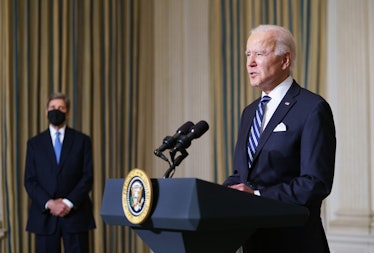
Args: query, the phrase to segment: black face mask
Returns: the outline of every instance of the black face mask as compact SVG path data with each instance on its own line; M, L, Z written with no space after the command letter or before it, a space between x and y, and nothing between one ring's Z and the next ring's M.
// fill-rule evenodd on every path
M66 113L62 112L61 111L56 109L57 110L52 110L48 111L48 118L51 124L53 124L55 126L59 126L65 121L66 117Z

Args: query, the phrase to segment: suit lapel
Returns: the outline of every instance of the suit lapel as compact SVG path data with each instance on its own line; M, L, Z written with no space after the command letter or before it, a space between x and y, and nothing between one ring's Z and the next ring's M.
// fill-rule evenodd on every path
M260 102L261 98L255 100L253 104L255 105L250 108L249 107L248 118L247 116L249 124L246 124L245 127L245 133L247 133L247 140L249 139L250 131L250 130L252 126L253 120L255 116L258 105Z
M60 159L59 168L63 167L62 166L62 165L68 157L69 156L69 152L71 149L71 145L72 147L74 137L73 136L74 134L72 130L68 127L66 127L65 132L65 134L62 146L61 155Z
M262 148L270 136L277 125L282 122L283 119L291 108L295 105L296 101L295 97L299 94L300 90L300 86L294 81L292 85L282 100L274 113L271 118L263 133L261 135L254 157L255 160Z
M42 143L41 147L45 148L45 154L47 154L47 157L51 160L52 164L54 164L57 166L56 158L50 132L48 128L47 130L46 130L42 133L41 138Z

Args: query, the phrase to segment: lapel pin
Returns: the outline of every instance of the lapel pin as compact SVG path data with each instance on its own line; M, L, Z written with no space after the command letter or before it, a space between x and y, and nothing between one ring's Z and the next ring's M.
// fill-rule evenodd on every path
M289 106L290 104L290 102L285 102L285 105Z

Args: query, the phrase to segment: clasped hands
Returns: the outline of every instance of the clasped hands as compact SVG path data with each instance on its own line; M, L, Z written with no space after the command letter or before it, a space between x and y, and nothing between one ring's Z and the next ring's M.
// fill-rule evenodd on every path
M49 210L52 215L60 217L64 217L64 216L68 215L71 210L68 205L64 203L62 198L58 198L60 199L53 199L49 200L47 205Z
M230 188L245 192L249 193L250 194L254 194L254 190L250 187L247 185L243 183L241 183L239 184L227 186Z

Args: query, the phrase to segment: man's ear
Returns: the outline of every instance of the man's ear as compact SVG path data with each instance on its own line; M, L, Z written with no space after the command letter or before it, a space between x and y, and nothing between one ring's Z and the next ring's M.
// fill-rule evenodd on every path
M282 70L284 70L290 67L291 63L291 58L289 57L291 57L289 52L288 52L284 54L282 61Z

